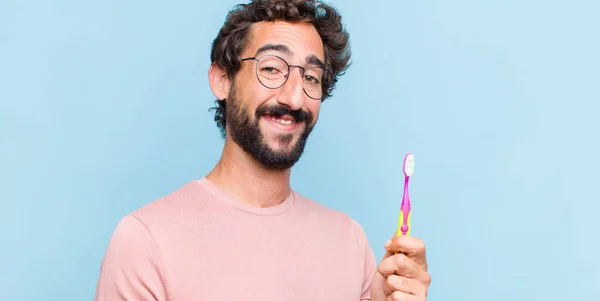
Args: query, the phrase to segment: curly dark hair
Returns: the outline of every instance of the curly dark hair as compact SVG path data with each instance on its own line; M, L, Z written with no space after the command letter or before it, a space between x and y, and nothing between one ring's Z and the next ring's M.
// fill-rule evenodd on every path
M241 66L239 57L247 45L249 31L253 23L264 21L302 21L309 22L315 27L323 42L325 58L325 66L331 73L331 78L323 78L323 96L322 101L331 96L339 76L343 75L350 65L350 53L349 35L342 25L341 16L335 8L318 0L253 0L247 4L238 4L229 12L223 25L213 42L211 50L211 62L226 70L228 77L234 79ZM217 107L211 108L215 110L215 121L224 136L226 124L226 105L224 100L216 100Z

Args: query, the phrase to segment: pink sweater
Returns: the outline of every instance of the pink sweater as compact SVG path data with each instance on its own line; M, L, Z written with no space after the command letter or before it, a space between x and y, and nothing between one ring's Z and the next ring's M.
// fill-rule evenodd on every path
M174 192L143 207L124 217L116 227L101 265L95 300L102 301L136 300L205 301L251 301L296 301L318 300L335 301L370 300L369 287L376 268L375 258L364 232L360 225L343 213L329 209L294 192L280 205L268 208L257 208L239 202L226 194L205 178L188 183Z

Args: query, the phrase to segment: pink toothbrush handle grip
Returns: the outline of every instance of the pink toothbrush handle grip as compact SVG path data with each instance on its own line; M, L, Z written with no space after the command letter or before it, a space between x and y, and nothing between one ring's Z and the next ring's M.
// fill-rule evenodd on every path
M410 235L410 224L411 216L410 207L406 206L402 206L401 210L401 214L398 225L397 235Z

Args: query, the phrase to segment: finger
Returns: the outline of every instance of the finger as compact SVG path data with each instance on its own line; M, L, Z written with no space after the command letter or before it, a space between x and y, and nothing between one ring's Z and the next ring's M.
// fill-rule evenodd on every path
M418 301L419 299L418 300L419 297L413 295L407 294L403 292L400 291L396 291L394 292L388 296L387 295L386 301Z
M397 252L403 253L409 255L409 256L419 254L426 255L426 247L424 242L420 239L414 236L400 235L396 235L390 239L389 244L386 244L386 249L392 253Z
M378 271L385 279L389 276L394 274L405 277L410 278L417 279L424 278L426 272L413 260L409 258L403 254L396 254L382 260L378 267Z
M399 291L408 294L418 296L427 296L427 290L426 286L420 280L398 276L399 275L390 275L386 280L385 284L386 286L386 295L388 295L395 291Z
M407 255L407 256L415 261L427 271L426 248L424 242L420 239L413 236L399 235L394 237L389 241L385 245L386 250L391 254L398 253L402 253Z

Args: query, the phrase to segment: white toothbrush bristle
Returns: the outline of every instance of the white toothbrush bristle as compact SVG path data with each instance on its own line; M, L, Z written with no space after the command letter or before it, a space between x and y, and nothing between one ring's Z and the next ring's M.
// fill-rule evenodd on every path
M414 157L413 155L410 155L406 156L404 164L404 171L405 175L409 177L413 175L414 171Z

